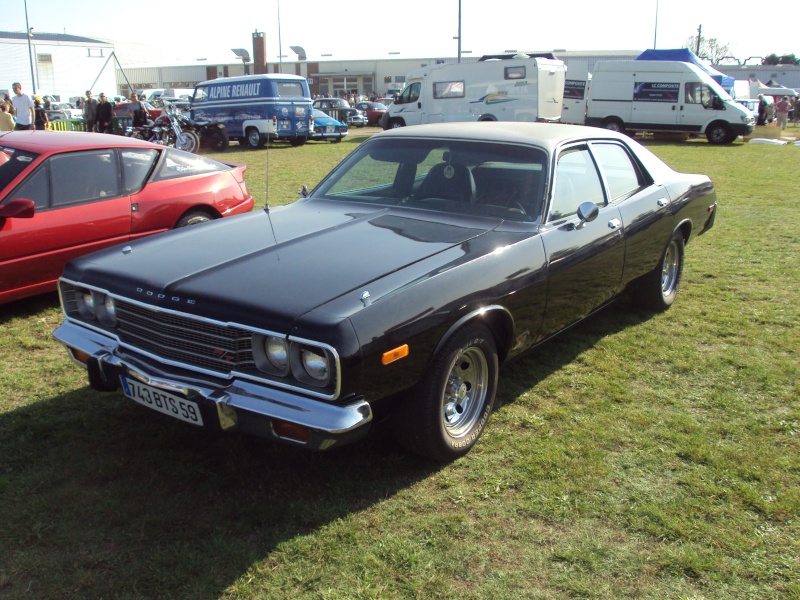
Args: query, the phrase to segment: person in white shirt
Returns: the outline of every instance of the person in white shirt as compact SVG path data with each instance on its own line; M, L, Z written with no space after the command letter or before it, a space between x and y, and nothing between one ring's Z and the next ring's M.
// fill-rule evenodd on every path
M28 130L33 129L34 103L30 96L22 93L21 83L15 82L11 85L15 95L10 99L16 111L16 121L15 130Z

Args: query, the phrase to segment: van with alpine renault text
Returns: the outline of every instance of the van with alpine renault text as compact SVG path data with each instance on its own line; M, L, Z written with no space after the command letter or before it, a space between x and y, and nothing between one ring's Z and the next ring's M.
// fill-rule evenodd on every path
M260 148L268 140L288 140L292 146L299 146L305 143L311 130L312 101L307 81L304 77L288 74L263 74L213 79L196 84L191 106L191 118L200 123L214 122L223 124L230 138L252 148Z

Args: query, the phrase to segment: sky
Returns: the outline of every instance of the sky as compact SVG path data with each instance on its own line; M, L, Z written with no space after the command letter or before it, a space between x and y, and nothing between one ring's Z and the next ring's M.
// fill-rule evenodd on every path
M334 60L455 57L458 51L459 4L461 8L461 47L466 57L515 50L541 51L636 50L683 47L702 25L702 36L730 46L732 55L742 61L750 57L762 57L772 53L800 55L800 43L770 18L757 24L753 2L704 2L700 0L575 0L547 3L535 0L382 0L373 3L354 0L255 0L175 2L157 3L104 2L96 0L2 0L2 31L25 31L25 2L32 32L65 33L127 43L116 48L119 61L137 62L136 45L163 48L156 56L161 65L176 59L236 62L232 48L245 48L252 54L252 33L256 30L266 33L268 62L278 62L281 53L287 62L297 59L290 46L304 47L309 61ZM146 17L134 6L149 7L152 17Z

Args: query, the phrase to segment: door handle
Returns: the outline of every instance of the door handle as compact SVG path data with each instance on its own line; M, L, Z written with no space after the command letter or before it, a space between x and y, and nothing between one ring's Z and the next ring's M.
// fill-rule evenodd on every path
M657 205L660 207L664 207L668 205L668 203L667 199L663 198L659 198L657 201Z
M621 225L621 221L620 220L615 218L616 219L611 219L608 223L608 227L613 230L617 229L622 226Z

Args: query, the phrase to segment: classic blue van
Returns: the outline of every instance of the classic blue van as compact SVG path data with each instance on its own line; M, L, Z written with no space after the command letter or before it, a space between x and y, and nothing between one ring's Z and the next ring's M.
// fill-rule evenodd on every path
M261 148L266 140L287 140L295 147L304 144L310 134L312 103L307 80L300 76L288 74L264 74L222 78L201 82L196 85L191 107L191 119L200 122L215 122L224 124L230 138L238 140L241 145L246 144L252 148Z

